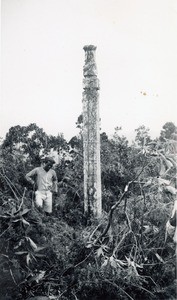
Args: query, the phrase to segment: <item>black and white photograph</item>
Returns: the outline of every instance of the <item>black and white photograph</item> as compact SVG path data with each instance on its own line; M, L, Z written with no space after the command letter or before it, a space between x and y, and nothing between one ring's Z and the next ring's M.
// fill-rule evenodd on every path
M177 0L1 0L1 86L0 109L0 300L177 300L176 258L177 250L177 38Z

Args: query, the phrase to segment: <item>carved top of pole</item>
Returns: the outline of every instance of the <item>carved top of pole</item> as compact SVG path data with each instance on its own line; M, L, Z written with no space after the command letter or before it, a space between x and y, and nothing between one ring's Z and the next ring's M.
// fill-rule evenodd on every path
M86 51L96 50L97 47L93 45L86 45L82 48Z
M85 64L83 68L83 73L84 77L97 76L97 69L95 59L95 51L97 47L93 45L87 45L83 47L83 48L85 52Z

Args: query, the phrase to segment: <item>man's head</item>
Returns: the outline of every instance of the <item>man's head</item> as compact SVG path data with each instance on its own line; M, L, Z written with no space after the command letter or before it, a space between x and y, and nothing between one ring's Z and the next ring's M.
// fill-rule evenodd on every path
M50 157L46 157L44 160L44 167L43 168L47 171L48 171L52 168L55 163L54 159Z

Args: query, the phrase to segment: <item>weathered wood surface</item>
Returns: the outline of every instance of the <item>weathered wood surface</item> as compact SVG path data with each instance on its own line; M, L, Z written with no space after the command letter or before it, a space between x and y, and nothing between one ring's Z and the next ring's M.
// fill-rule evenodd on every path
M99 105L99 81L97 77L97 69L95 59L95 53L96 47L91 45L84 47L85 53L85 64L83 70L84 79L83 80L83 138L84 160L84 209L86 214L93 217L97 217L101 216L102 209L101 192L101 178L100 155L100 128Z

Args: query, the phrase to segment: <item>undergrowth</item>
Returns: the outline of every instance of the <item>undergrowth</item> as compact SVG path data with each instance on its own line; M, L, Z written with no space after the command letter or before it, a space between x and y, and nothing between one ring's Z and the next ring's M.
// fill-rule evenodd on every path
M27 161L26 165L21 157L17 158L6 152L0 163L0 256L0 300L26 300L41 296L40 300L50 299L63 300L119 300L176 300L176 264L174 235L175 227L170 227L171 233L167 231L166 224L170 217L176 195L176 179L174 163L163 166L167 155L160 151L167 148L157 148L154 155L142 152L149 149L132 150L127 147L123 151L120 144L109 144L115 147L115 151L111 157L107 139L105 141L105 148L106 154L102 153L103 158L110 159L109 163L103 165L103 213L100 219L88 219L83 212L83 191L82 160L77 153L66 172L65 167L57 166L61 179L59 185L59 195L54 199L52 216L47 217L34 206L34 193L25 182L22 174L26 173L31 167ZM122 162L126 151L126 162L117 165L117 148L122 156Z

